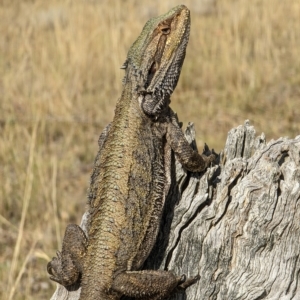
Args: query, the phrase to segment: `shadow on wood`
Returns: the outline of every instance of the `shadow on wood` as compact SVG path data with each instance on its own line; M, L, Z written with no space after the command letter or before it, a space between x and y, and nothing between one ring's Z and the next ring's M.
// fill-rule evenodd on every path
M184 293L175 295L170 300L195 299L231 299L272 299L277 300L300 299L299 275L300 271L300 207L300 135L294 139L283 138L272 140L266 144L264 135L256 137L254 128L247 120L244 124L230 131L223 151L220 155L218 165L213 166L204 173L188 173L174 159L173 170L173 183L166 204L160 232L155 246L144 266L147 269L167 269L189 276L200 275L201 279ZM79 299L80 289L69 291L59 285L51 300L67 299L72 300ZM195 135L193 125L189 125L185 134L191 144L196 147L194 140ZM83 216L82 227L86 225L86 216Z

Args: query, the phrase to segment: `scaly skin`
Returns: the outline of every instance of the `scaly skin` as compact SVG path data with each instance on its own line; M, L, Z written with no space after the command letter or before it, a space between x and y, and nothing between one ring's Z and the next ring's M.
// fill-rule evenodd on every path
M155 243L165 199L170 183L170 165L171 151L174 151L180 161L190 171L203 171L214 158L214 154L208 157L202 156L192 150L184 137L173 112L169 107L170 97L178 81L189 35L190 21L189 11L184 5L173 8L166 14L148 21L139 37L130 49L124 66L125 72L123 91L116 107L114 119L100 139L100 149L95 162L89 197L89 222L87 238L78 225L68 225L63 243L62 252L48 264L48 272L52 275L50 278L66 286L74 283L82 276L81 282L82 288L80 299L89 300L117 300L123 295L145 299L164 299L177 287L187 287L196 281L197 277L186 280L185 276L175 276L172 272L147 270L139 271Z

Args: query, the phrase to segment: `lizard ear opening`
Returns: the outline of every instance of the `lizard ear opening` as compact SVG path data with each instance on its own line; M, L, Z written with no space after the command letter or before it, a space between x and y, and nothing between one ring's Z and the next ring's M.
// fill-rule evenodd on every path
M151 67L149 68L146 82L144 88L147 89L147 88L150 84L158 68L158 65L156 61L154 61L151 65Z
M157 69L157 63L154 61L151 66L150 71L149 69L149 74L155 75L154 74L156 73Z

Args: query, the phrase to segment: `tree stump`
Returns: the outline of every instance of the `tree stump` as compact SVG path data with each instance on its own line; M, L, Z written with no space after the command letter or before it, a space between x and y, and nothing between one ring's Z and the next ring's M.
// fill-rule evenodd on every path
M172 270L177 274L185 274L189 276L201 275L200 280L186 290L172 296L170 300L246 299L257 300L262 299L277 300L300 299L300 256L300 135L294 139L282 138L266 143L264 135L256 137L255 129L246 120L245 124L233 129L229 132L225 147L219 157L218 165L213 166L203 173L192 173L185 171L174 158L172 172L172 185L166 203L157 242L145 264L143 269L165 269ZM68 290L59 285L51 300L79 300L80 286L73 286ZM190 144L196 149L194 127L190 123L185 133ZM86 218L84 214L81 226L85 228Z

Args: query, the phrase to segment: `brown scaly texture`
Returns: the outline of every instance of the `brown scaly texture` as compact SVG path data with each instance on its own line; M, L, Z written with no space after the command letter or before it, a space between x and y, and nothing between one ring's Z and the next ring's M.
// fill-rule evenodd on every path
M106 129L99 139L100 150L96 158L89 196L89 220L87 237L78 225L68 225L66 232L61 253L48 264L48 271L51 275L51 279L67 286L81 279L82 289L80 299L114 300L124 295L142 299L164 299L177 287L185 288L194 283L198 277L186 279L184 275L176 276L172 272L148 270L139 271L155 243L165 198L170 186L170 173L171 151L175 153L184 167L191 171L203 171L215 157L213 154L208 157L200 155L191 149L184 137L173 112L169 107L170 97L178 81L188 41L190 26L190 11L182 5L174 8L164 15L148 21L139 37L130 49L123 67L125 71L122 94L117 104L113 121Z

